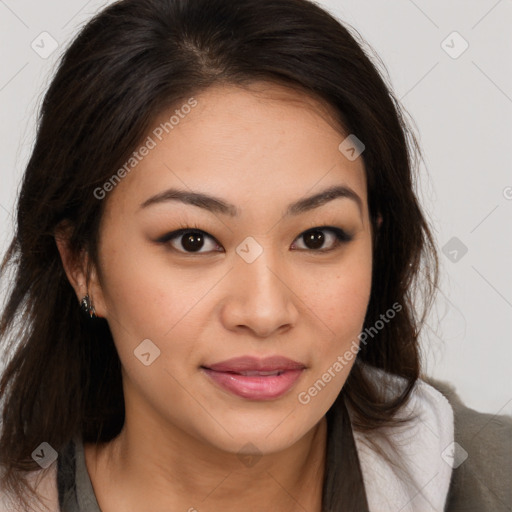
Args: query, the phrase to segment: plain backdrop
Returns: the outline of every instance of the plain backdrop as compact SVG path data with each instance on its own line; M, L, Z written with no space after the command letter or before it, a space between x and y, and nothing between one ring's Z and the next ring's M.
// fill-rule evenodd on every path
M512 414L512 388L510 367L512 360L512 240L511 235L512 187L511 157L512 133L512 0L392 0L324 0L319 3L361 34L378 55L389 72L389 83L414 122L425 157L417 187L419 196L433 229L440 253L442 281L436 304L422 334L422 345L427 373L452 383L466 404L473 408L494 414ZM0 0L0 184L0 251L4 251L12 235L14 207L20 181L34 138L37 109L60 55L80 26L108 2L95 0ZM50 56L41 55L41 38L46 38L45 49L51 49L49 36L59 45ZM0 285L4 295L7 282Z

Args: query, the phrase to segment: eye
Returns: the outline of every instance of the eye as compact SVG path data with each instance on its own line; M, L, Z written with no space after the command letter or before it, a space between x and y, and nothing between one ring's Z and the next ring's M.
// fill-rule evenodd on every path
M220 246L213 237L201 230L195 229L185 228L167 234L157 240L159 243L170 244L176 251L184 253L202 253L214 251L220 252L219 249ZM205 251L200 250L206 247ZM210 242L210 246L208 247L208 242Z
M303 240L306 249L298 248L302 250L312 250L318 252L328 252L335 249L341 245L350 242L353 238L353 237L340 228L329 226L323 226L310 229L301 234L296 240ZM323 244L328 244L326 249ZM291 247L294 248L295 242L294 242Z
M156 242L169 245L178 252L185 254L197 253L202 254L212 252L223 252L221 245L210 235L203 231L197 228L187 227L171 232L159 238ZM328 252L335 249L341 245L350 242L354 237L341 229L331 226L320 226L308 230L299 235L292 244L291 248L294 249L319 252ZM302 240L305 247L297 247L297 240Z

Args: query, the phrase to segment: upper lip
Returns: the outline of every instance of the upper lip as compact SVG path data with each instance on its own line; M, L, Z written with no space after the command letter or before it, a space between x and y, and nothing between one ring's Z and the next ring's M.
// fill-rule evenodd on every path
M273 356L264 358L260 358L251 356L242 356L220 362L203 367L214 371L223 372L263 371L262 372L271 371L305 369L305 365L301 363L282 356Z

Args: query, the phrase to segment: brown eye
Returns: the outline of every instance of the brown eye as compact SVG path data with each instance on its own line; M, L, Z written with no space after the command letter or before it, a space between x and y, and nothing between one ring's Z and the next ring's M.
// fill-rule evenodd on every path
M204 235L201 233L189 233L181 236L181 244L183 248L187 251L196 252L202 248L204 244Z
M323 245L325 241L325 235L322 231L318 230L313 230L315 231L310 231L303 235L302 235L305 245L310 249L320 249Z
M202 231L186 229L182 229L168 234L157 240L160 243L172 245L172 248L181 253L196 253L219 252L219 246L213 237ZM202 250L205 246L207 250Z
M212 236L201 230L196 229L184 228L167 234L157 240L160 243L171 246L174 250L183 254L190 254L194 253L203 254L214 252L223 252L222 247ZM292 244L292 248L302 250L318 252L328 252L337 248L342 244L350 242L354 237L348 234L343 230L339 228L328 226L322 226L308 230L297 237L296 241Z
M306 250L310 250L320 252L327 252L335 249L344 243L350 242L354 237L348 234L340 228L323 226L321 227L311 229L301 234L296 240L302 240ZM326 249L323 244L328 244ZM292 245L296 246L295 241ZM302 250L304 248L297 247Z

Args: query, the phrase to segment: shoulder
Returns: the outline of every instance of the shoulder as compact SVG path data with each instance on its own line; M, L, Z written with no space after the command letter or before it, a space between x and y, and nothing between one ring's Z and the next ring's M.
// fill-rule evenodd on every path
M512 498L510 480L512 473L512 417L507 415L481 413L466 406L462 401L451 384L426 377L427 382L449 400L454 412L454 454L452 479L448 500L447 512L475 512L483 510L502 511L510 511L512 507Z
M41 501L32 504L35 512L60 512L58 499L57 478L57 464L56 462L48 468L32 472L28 474L28 480L31 486L36 492ZM3 488L0 483L0 512L25 512L16 502L7 490ZM0 472L3 472L3 468L0 468Z
M444 456L454 439L454 415L452 407L446 397L432 386L420 379L416 382L407 402L394 418L408 421L396 426L383 427L367 432L354 431L354 435L370 509L432 512L442 512L446 503L452 472L452 467ZM366 368L371 375L389 395L396 395L405 384L406 380L374 368Z

